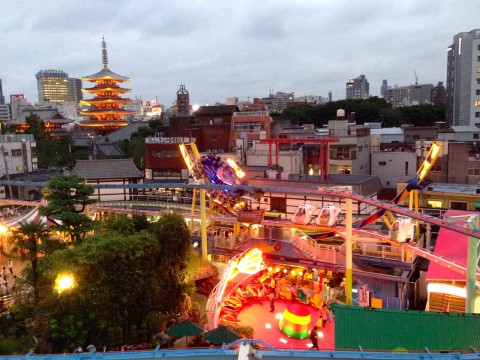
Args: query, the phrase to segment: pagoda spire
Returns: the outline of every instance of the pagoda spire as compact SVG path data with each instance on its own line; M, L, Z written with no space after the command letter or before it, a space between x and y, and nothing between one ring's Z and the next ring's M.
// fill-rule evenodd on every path
M109 70L108 65L108 56L106 42L103 36L102 39L102 58L103 66L104 64L103 70Z

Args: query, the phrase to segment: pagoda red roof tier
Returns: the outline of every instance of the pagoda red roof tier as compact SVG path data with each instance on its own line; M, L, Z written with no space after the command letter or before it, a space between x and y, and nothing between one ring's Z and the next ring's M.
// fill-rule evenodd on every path
M108 91L106 92L113 92L124 93L133 91L131 89L123 88L117 86L105 85L100 85L98 86L94 86L96 87L82 89L83 92L88 92L92 93Z
M82 80L87 81L93 82L97 80L106 79L111 79L115 80L119 82L125 82L130 81L130 78L122 76L111 71L107 68L105 68L100 71L96 73L82 78Z

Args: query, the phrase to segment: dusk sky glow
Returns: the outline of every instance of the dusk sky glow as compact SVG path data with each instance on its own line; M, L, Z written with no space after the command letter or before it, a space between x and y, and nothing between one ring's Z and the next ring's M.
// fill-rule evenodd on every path
M213 104L234 96L242 100L268 96L269 92L295 92L296 96L319 95L327 97L330 90L334 100L345 98L345 82L364 73L370 84L370 95L379 95L382 78L392 85L406 86L415 82L414 69L421 83L446 82L447 47L452 43L454 34L480 28L478 2L469 0L375 1L371 0L353 1L340 0L258 1L152 1L34 0L2 2L0 16L0 39L1 43L0 70L4 95L24 93L31 102L38 102L35 74L40 70L53 69L62 70L77 78L92 74L102 69L101 42L104 35L107 43L110 69L133 80L125 86L134 90L128 97L149 100L157 96L160 103L170 107L180 84L184 84L190 94L191 104Z

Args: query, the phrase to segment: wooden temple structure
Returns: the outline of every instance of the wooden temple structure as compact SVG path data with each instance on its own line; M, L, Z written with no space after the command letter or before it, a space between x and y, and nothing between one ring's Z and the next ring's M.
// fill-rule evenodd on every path
M82 89L84 93L92 94L94 98L83 100L81 102L90 106L89 110L80 112L81 114L89 117L89 119L83 121L78 125L82 128L92 128L100 135L105 135L122 127L127 125L128 121L124 120L125 116L134 114L133 111L126 110L121 106L133 103L133 100L126 98L122 98L121 95L132 91L131 89L123 88L118 84L130 81L130 78L119 75L111 71L108 66L108 58L106 44L104 38L102 41L102 55L103 69L97 73L81 78L85 81L94 83L93 87Z

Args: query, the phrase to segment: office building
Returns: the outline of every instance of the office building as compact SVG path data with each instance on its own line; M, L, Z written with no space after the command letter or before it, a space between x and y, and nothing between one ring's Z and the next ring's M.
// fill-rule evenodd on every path
M386 91L385 100L389 103L391 103L393 107L408 106L427 104L432 102L432 96L433 84L415 84L417 85L402 86L404 87L397 86Z
M61 70L41 70L36 74L39 102L42 106L51 102L59 102L59 103L70 100L69 99L68 74Z
M68 101L71 102L78 104L83 99L82 84L82 80L77 78L68 78Z
M476 29L469 32L463 32L454 36L453 40L453 44L448 47L447 56L447 75L446 98L446 120L449 125L457 126L458 125L463 126L480 124L480 29Z
M380 93L381 97L385 98L387 91L387 90L391 89L391 86L388 85L387 80L383 79L385 80L382 80L382 85L380 91Z
M369 96L369 84L364 74L354 79L350 79L346 84L346 99L367 99Z
M438 82L438 84L433 88L432 93L432 103L436 105L443 104L445 104L446 100L446 90L443 84L443 82Z

